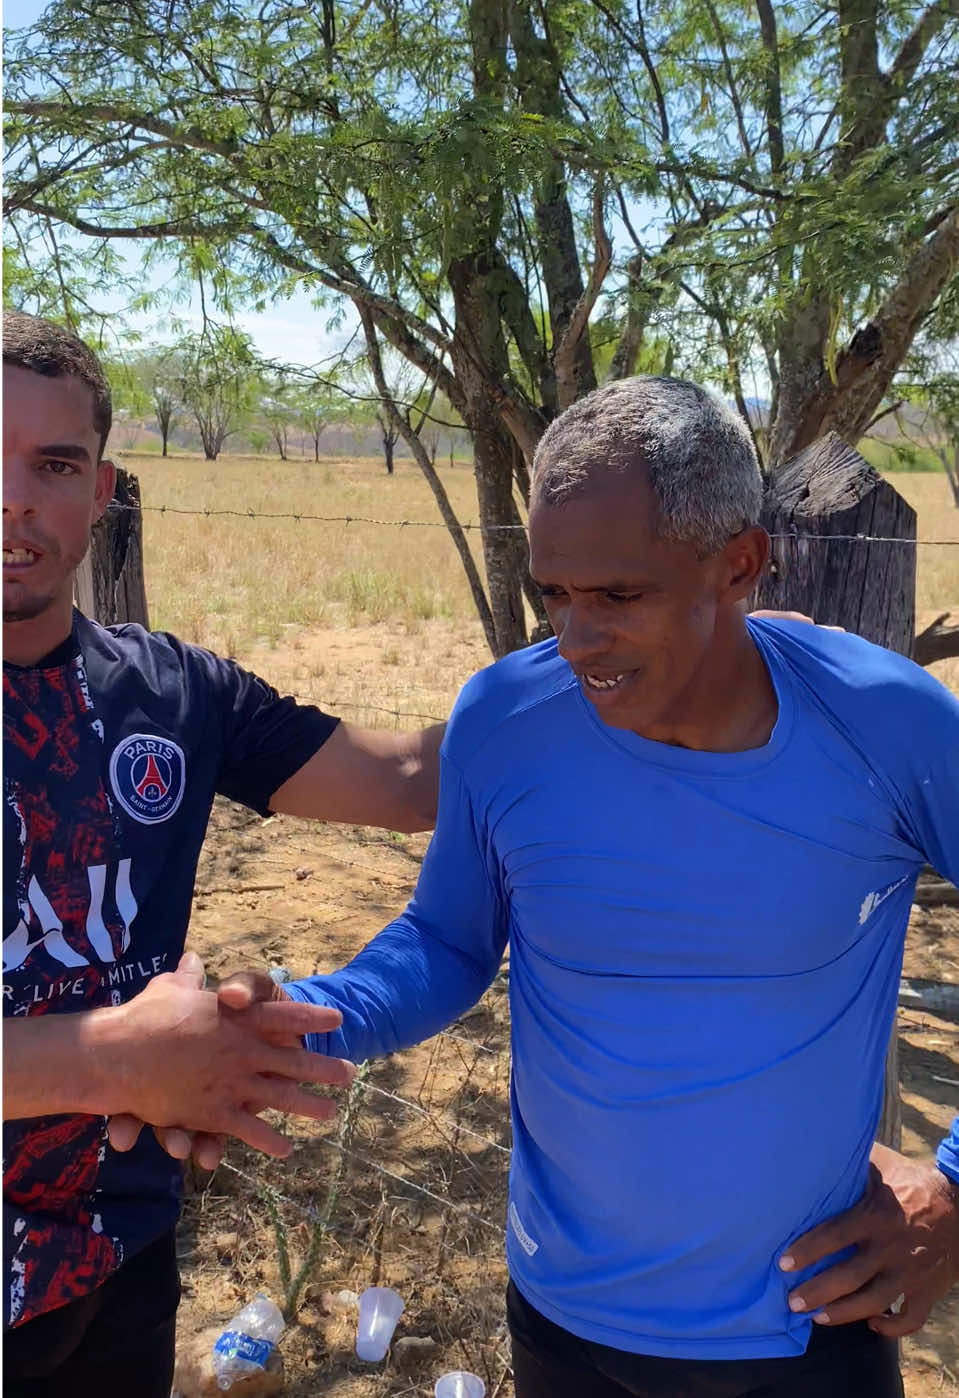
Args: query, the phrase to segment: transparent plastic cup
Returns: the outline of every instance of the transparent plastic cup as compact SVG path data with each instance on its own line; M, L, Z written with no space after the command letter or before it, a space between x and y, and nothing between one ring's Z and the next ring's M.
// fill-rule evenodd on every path
M442 1376L436 1383L434 1389L435 1398L484 1398L486 1389L484 1381L474 1374L463 1371L452 1371Z
M359 1298L359 1312L357 1329L356 1350L358 1357L367 1362L378 1362L386 1356L397 1323L404 1310L404 1301L392 1288L372 1287L366 1289Z

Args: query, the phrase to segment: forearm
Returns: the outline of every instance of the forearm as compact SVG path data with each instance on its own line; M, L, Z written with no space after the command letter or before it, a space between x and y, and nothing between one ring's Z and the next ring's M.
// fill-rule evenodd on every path
M401 1050L432 1036L459 1017L483 995L499 968L501 950L490 947L479 957L470 956L406 914L387 927L346 967L332 975L307 978L284 987L294 998L335 1008L342 1014L342 1027L334 1033L307 1036L310 1050L359 1062Z
M74 1112L103 1114L122 1109L116 1083L117 1054L122 1054L122 1015L118 1009L110 1007L94 1010L5 1019L3 1031L3 1112L4 1120Z

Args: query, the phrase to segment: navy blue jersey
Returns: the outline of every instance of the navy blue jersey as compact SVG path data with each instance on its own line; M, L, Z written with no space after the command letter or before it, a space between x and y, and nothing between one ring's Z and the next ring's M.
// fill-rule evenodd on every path
M130 625L105 629L76 613L72 638L34 669L4 665L4 1016L61 1013L123 1003L138 994L154 975L174 969L183 951L198 860L215 792L226 795L265 815L271 795L312 756L334 729L337 720L279 695L254 675L197 647ZM173 1225L178 1211L180 1168L145 1130L131 1153L114 1153L107 1142L105 1118L79 1114L10 1121L4 1125L4 1320L15 1325L90 1292L124 1260Z

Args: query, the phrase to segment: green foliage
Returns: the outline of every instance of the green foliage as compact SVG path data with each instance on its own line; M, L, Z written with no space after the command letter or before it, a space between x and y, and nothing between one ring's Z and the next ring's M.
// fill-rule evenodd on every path
M716 384L745 410L749 398L771 399L767 438L773 463L829 426L855 440L899 386L955 383L942 361L959 319L959 14L952 0L859 0L854 18L810 0L687 0L515 0L503 7L456 0L334 1L334 28L309 0L143 0L131 7L100 0L54 0L32 30L11 40L6 58L6 211L13 254L10 295L37 308L59 306L67 318L94 314L97 287L121 285L129 270L112 250L128 237L171 273L174 298L200 285L211 310L228 321L239 306L262 308L300 288L341 324L348 303L373 317L375 333L446 398L475 438L477 471L501 485L479 492L491 520L509 513L506 462L527 461L548 420L601 377L659 367ZM518 644L522 559L504 534L484 535L489 586L508 590L494 607L499 645ZM862 325L883 351L863 353Z
M194 418L208 459L215 459L227 437L236 432L255 406L260 379L258 361L250 339L233 327L208 325L200 332L185 336L176 347L178 369L177 392L179 398Z

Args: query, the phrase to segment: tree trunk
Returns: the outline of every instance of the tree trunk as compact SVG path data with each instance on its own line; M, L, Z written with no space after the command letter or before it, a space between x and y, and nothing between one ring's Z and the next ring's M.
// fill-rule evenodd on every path
M490 294L490 273L495 271L495 261L477 253L451 262L448 273L457 317L451 355L453 367L464 394L463 415L474 442L474 465L489 597L496 639L497 658L526 645L527 637L523 600L523 580L528 568L528 548L523 528L518 528L513 494L513 440L503 425L494 385L503 382L508 372L508 359L496 302Z
M127 621L149 626L143 567L141 498L138 477L118 468L114 498L104 517L92 532L90 548L76 575L76 598L79 609L86 615L106 626Z
M820 623L840 626L908 656L914 639L916 513L870 465L832 433L781 467L772 480L762 521L773 537L770 569L756 591L754 606L805 612ZM894 1028L887 1059L883 1110L878 1139L898 1150L901 1140L897 1034ZM878 542L859 539L860 534L901 542Z

